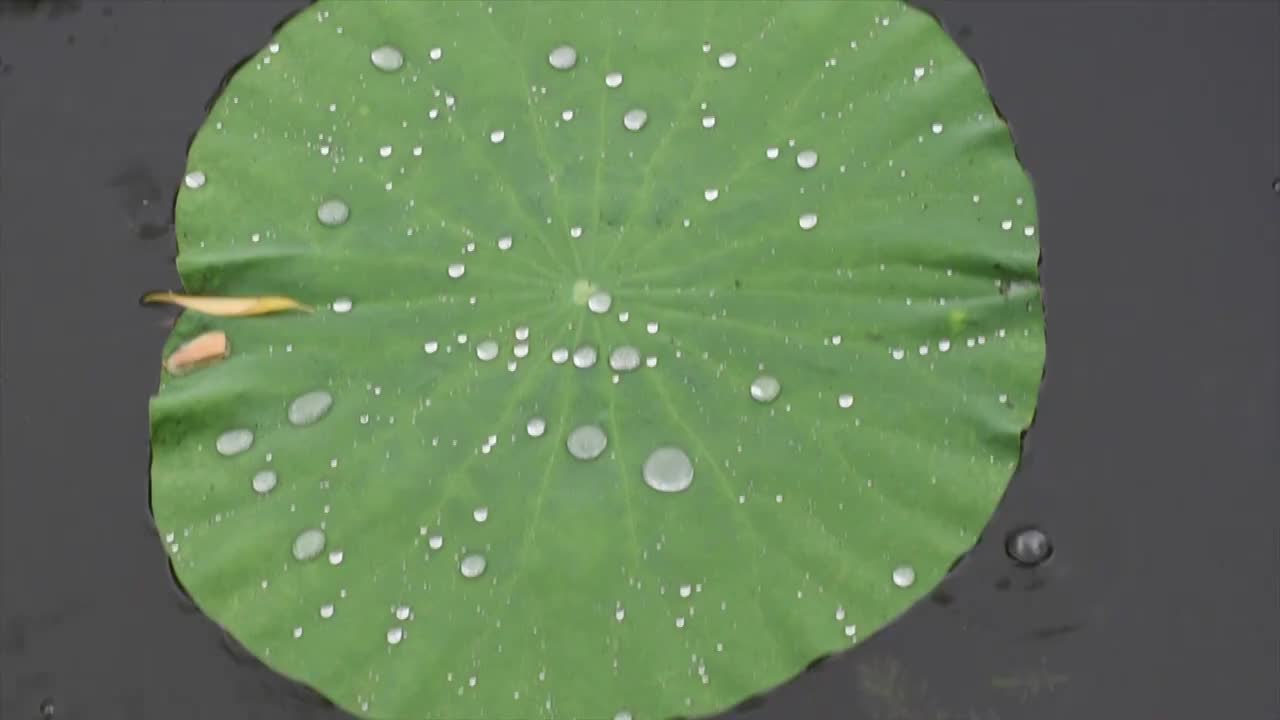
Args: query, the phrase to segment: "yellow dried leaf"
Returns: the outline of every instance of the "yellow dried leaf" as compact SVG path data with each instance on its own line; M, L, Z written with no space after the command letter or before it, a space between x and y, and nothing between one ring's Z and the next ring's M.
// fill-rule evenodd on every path
M312 308L287 297L279 296L237 297L214 297L185 295L165 291L149 293L143 297L144 302L153 303L175 304L196 312L219 317L240 317L262 315L295 310L312 312Z
M221 329L204 333L182 345L165 360L165 367L172 375L183 375L217 362L229 356L230 348L226 334Z

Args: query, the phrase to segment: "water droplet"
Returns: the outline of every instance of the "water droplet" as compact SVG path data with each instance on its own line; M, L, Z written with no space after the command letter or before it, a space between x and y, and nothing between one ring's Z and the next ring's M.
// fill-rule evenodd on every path
M701 118L701 123L703 128L708 129L714 128L717 121L715 115L708 115Z
M336 313L343 314L351 311L353 307L353 303L351 299L346 297L342 297L334 300L331 304L331 309Z
M731 52L724 52L718 56L718 63L721 68L728 69L734 67L736 64L738 59L735 53Z
M439 345L438 341L431 340L424 343L423 347L425 354L434 354L438 349Z
M581 237L583 233L583 230L581 226L572 226L570 229L570 236L576 239Z
M250 429L232 429L223 433L218 437L215 443L216 452L224 456L234 456L247 450L253 445L254 435Z
M433 61L437 61L441 59L443 53L441 47L432 47L429 52L429 58Z
M613 720L632 720L632 714L627 711L623 710L616 713Z
M719 190L716 188L707 188L704 192L704 196L705 200L709 202L713 201L717 199L719 195Z
M659 329L659 324L655 321L651 321L646 324L646 332L651 335L653 335L657 333Z
M943 339L938 342L938 348L940 352L948 352L951 347L951 341L948 339Z
M593 313L600 314L608 312L612 303L612 298L609 293L602 291L598 291L589 296L587 303L588 307Z
M766 157L771 160L779 158L779 148L775 146L771 146L766 149Z
M686 623L685 617L677 617L675 621L675 626L678 628L683 628Z
M521 342L515 345L513 349L513 353L516 358L522 359L528 356L529 350L529 343Z
M1004 219L1000 225L1002 230L1008 231L1012 229L1013 223L1011 219Z
M804 150L796 155L796 164L802 169L811 169L816 166L818 159L818 155L816 151L812 150Z
M304 426L313 424L325 416L332 406L333 398L331 394L324 390L316 390L299 395L290 405L287 414L290 423L296 426Z
M489 514L489 509L485 506L479 506L473 512L473 518L478 523L482 523L486 522Z
M324 619L328 619L332 617L334 613L334 605L329 603L328 603L321 606L319 610L320 617Z
M596 425L589 424L577 427L568 436L566 445L571 455L580 460L591 460L597 458L604 450L607 444L607 437L603 429Z
M845 619L846 615L844 608L842 606L838 606L835 612L835 619L838 621L842 621Z
M623 77L622 73L615 71L606 74L605 79L605 83L607 87L612 88L620 87L623 82Z
M277 485L279 479L276 472L268 469L257 472L252 478L251 483L253 490L259 494L266 494L272 491Z
M556 364L564 364L569 358L569 352L567 348L559 347L552 350L551 357L552 361Z
M752 382L750 388L750 394L753 400L763 403L769 403L776 399L780 393L781 388L780 383L775 376L768 375L761 375Z
M506 235L497 239L497 246L499 250L504 251L509 250L513 244L512 236Z
M811 230L818 224L818 216L814 213L807 213L801 215L799 218L799 225L802 230Z
M526 326L520 326L515 329L514 334L516 340L525 341L529 339L529 328Z
M335 199L331 199L321 204L317 210L317 217L320 223L330 227L339 226L343 224L348 220L350 212L346 203L341 200Z
M577 57L577 53L574 47L567 45L563 45L555 48L549 53L548 60L551 66L558 70L567 70L571 69L576 65Z
M893 348L891 351L891 355L894 360L902 360L905 356L905 349L901 348Z
M343 561L344 557L344 552L341 550L334 550L329 553L328 558L330 564L334 566L340 565Z
M938 135L942 133L944 129L944 125L940 122L934 122L931 126L931 130L933 134Z
M547 424L545 418L538 416L534 416L527 421L526 426L527 434L531 437L536 438L540 437L545 433Z
M590 368L594 366L597 360L597 351L595 347L590 345L584 345L577 348L573 354L573 363L577 368L584 369Z
M617 372L628 372L638 368L641 362L641 356L639 350L633 346L625 345L613 349L609 358L609 364L610 368Z
M383 46L377 48L371 52L371 61L375 67L385 72L393 72L398 70L402 67L404 60L403 55L398 48L391 46Z
M1026 237L1030 237L1034 236L1035 232L1035 227L1030 225L1024 227L1024 234Z
M926 68L921 66L916 66L913 71L913 76L916 81L923 78L926 73Z
M448 266L447 271L448 276L455 279L460 278L465 274L466 269L464 263L453 263Z
M641 130L647 122L647 113L644 109L634 108L629 110L624 114L623 121L624 127L633 132Z
M191 189L198 189L204 186L206 182L206 174L202 171L197 170L187 173L184 179L184 184Z
M574 116L574 111L571 109L567 109L561 112L561 116L564 121L567 122L572 120Z
M498 144L502 142L505 138L505 130L493 130L489 135L491 143Z
M1007 554L1019 564L1027 566L1034 566L1040 564L1052 554L1052 544L1047 534L1037 528L1023 528L1012 533L1007 537L1005 546Z
M475 349L477 357L482 361L488 362L496 358L499 352L499 347L497 342L493 340L486 340L477 344Z
M443 545L444 540L442 536L438 534L428 537L428 543L429 547L434 550L439 550Z
M843 409L847 409L852 407L854 403L854 399L853 394L845 393L838 396L837 401L839 407Z
M643 467L643 479L648 486L658 491L671 493L684 491L691 485L694 473L693 465L688 455L681 449L669 446L656 449L647 458Z
M302 561L308 561L319 555L324 548L326 540L325 532L314 527L303 531L296 538L292 546L292 553L295 559Z
M692 591L692 585L685 584L680 586L679 591L680 597L687 598L691 595Z
M395 645L399 644L404 638L404 629L398 626L388 630L386 634L386 639L388 644Z
M472 579L478 577L484 573L487 566L486 558L480 554L469 554L462 559L459 566L461 574L466 578Z
M299 626L293 629L293 637L296 639L303 637L303 628Z
M892 575L893 584L901 588L907 588L914 584L915 580L915 571L911 566L903 565L894 569Z
M390 157L394 148L390 145L384 145L379 148L379 155L384 158Z
M855 625L851 624L844 627L844 634L848 637L855 637L857 629Z

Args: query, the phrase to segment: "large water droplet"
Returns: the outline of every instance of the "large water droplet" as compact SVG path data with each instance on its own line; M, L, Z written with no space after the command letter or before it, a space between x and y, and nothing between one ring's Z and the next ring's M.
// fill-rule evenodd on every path
M705 200L709 202L713 201L717 199L719 195L719 190L716 188L708 188L704 190L704 196Z
M466 269L464 263L453 263L448 266L447 271L448 277L456 279L461 278L465 273Z
M943 123L939 122L934 122L931 126L931 130L933 134L938 135L942 133L944 129Z
M612 296L607 292L601 291L597 291L588 298L587 305L590 310L597 314L602 314L608 312L612 303Z
M542 436L546 430L546 419L540 416L534 416L527 421L526 426L527 433L530 437L537 438Z
M641 130L647 122L647 113L644 109L634 108L629 110L624 114L623 121L624 127L633 132Z
M701 123L703 128L707 129L711 129L715 127L716 123L716 117L713 115L702 116Z
M769 375L760 375L751 383L750 390L750 394L753 399L762 403L769 403L776 399L780 393L781 388L780 383L776 377Z
M206 182L206 174L202 171L197 170L187 173L184 179L184 184L191 189L198 189L204 186Z
M558 70L567 70L571 69L576 65L577 57L577 53L574 47L567 45L563 45L555 48L549 53L548 60L551 66Z
M215 447L218 453L224 456L234 456L247 450L253 445L254 435L251 430L242 428L227 431L221 434L215 442Z
M617 372L628 372L638 368L641 362L641 356L639 350L633 346L625 345L613 349L609 357L609 364L610 368Z
M317 218L323 225L332 227L342 225L348 220L350 212L348 206L344 201L336 199L332 199L322 203L317 210Z
M661 492L673 493L685 490L691 485L694 474L694 468L688 455L681 449L669 446L656 449L649 456L643 465L643 479L648 486Z
M499 353L499 347L497 342L493 340L486 340L477 344L475 349L477 357L482 361L488 362L494 360Z
M397 626L388 630L386 634L386 639L389 644L396 645L402 641L404 637L404 632L403 628Z
M469 554L462 559L459 566L461 574L465 577L470 579L478 577L484 573L487 566L486 558L480 554Z
M814 213L807 213L801 215L799 218L799 225L802 230L811 230L818 224L818 216Z
M893 583L900 588L907 588L914 584L916 577L914 569L908 565L903 565L893 569L892 577Z
M623 77L622 73L615 71L606 74L605 79L605 84L610 88L618 88L623 82Z
M252 478L251 483L253 490L260 494L266 494L272 491L277 485L278 481L277 472L267 469L257 472Z
M597 425L589 424L577 427L569 435L566 442L567 447L571 455L580 460L591 460L597 458L604 450L607 444L607 437L603 429Z
M296 426L304 426L312 424L321 419L330 409L333 403L333 396L325 390L316 390L299 395L290 405L287 413L290 423Z
M326 540L325 533L316 527L302 531L296 538L292 546L292 554L298 561L308 561L319 555L324 548Z
M508 235L503 236L498 238L497 243L498 250L504 251L508 250L512 247L513 243L512 237Z
M490 139L491 143L496 144L502 143L505 138L505 131L500 129L499 130L495 130L490 133Z
M372 64L379 69L385 72L393 72L399 70L403 65L404 60L402 52L397 48L393 46L381 46L372 51L370 56Z
M803 150L796 155L796 164L802 169L811 169L816 166L818 159L818 155L816 151L812 150Z
M473 518L478 523L483 523L487 521L489 513L487 506L480 506L473 510Z
M847 409L852 407L854 403L854 399L853 394L845 393L838 396L837 401L839 407L843 409Z
M584 369L590 368L594 366L597 360L597 351L595 347L590 345L584 345L577 348L573 354L573 363L577 368Z
M721 68L728 69L734 67L736 64L738 59L736 53L732 52L724 52L719 55L718 59L718 63Z

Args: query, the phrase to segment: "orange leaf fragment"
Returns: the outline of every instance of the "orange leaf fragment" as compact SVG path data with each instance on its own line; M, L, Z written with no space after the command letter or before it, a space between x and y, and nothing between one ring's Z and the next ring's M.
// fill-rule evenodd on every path
M225 331L216 330L204 333L182 345L167 358L164 364L166 369L175 376L180 376L205 367L228 357L230 353L230 347Z

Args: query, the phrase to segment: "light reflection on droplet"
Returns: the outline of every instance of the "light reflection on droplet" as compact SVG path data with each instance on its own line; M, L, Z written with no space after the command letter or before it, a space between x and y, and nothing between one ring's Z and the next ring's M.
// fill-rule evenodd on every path
M478 523L483 523L487 521L489 513L487 506L479 506L473 512L473 519Z
M505 138L505 131L500 129L494 130L489 135L491 143L496 144L502 143Z
M389 645L397 645L404 639L404 632L403 628L397 626L390 629L386 632L386 639Z
M767 159L773 160L779 158L779 148L775 146L769 146L765 151Z
M513 243L512 237L509 235L505 235L497 238L497 246L499 250L504 251L508 250L512 247Z
M719 195L719 190L716 188L708 188L704 190L704 196L705 200L709 202L713 201L717 199Z

